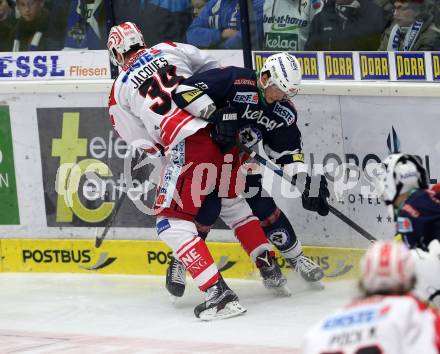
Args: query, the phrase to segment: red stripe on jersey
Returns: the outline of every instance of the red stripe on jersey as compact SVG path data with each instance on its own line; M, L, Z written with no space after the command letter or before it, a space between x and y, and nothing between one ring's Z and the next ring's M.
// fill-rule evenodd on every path
M110 117L111 123L114 128L115 125L115 119L113 115L110 115Z
M116 100L114 96L115 82L117 81L115 81L112 86L111 91L109 96L108 107L110 108L112 106L117 104Z
M164 116L164 118L160 124L160 127L163 131L165 128L165 127L170 119L171 119L177 114L178 114L180 109L178 108L176 108L171 114Z
M173 47L177 47L177 46L174 42L168 41L166 42L162 42L169 45Z
M192 120L192 116L188 113L180 109L176 109L171 115L167 117L161 122L160 127L162 130L160 136L164 142L168 145L172 142L183 126L187 124L188 122Z
M188 117L183 120L182 121L182 122L178 124L174 131L171 135L169 139L170 139L171 143L173 142L175 138L179 133L182 128L191 121L193 120L192 116L190 114Z

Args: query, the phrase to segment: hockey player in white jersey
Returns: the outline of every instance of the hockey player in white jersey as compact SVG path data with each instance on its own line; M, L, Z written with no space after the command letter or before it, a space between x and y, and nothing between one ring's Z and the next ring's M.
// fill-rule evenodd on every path
M147 49L142 35L135 24L128 22L112 28L109 35L108 47L113 63L123 68L113 85L109 100L110 117L116 130L126 142L134 147L146 150L162 150L167 159L157 192L155 203L157 218L157 229L159 237L171 247L175 255L182 261L200 289L206 293L206 301L195 308L195 316L205 320L235 316L246 311L239 303L236 295L223 280L203 239L199 238L193 220L206 196L202 190L219 188L218 181L226 158L217 144L211 137L211 126L208 121L194 117L177 107L171 99L171 95L181 80L195 72L202 71L218 65L216 61L192 46L178 43L161 43ZM272 249L266 238L257 218L253 216L245 201L235 197L235 188L231 184L227 195L230 207L242 203L243 207L235 207L241 212L233 214L229 223L243 247L257 264L258 258L263 258L262 267L277 268ZM196 170L201 163L213 166L217 174L209 175L202 181ZM206 112L208 117L213 112ZM283 276L279 270L279 277Z
M431 354L438 354L440 350L440 317L437 311L433 309L410 294L416 281L414 255L401 243L386 241L379 241L371 246L361 261L360 288L364 296L355 300L349 305L321 321L308 331L304 339L302 349L302 354L412 354L416 353Z

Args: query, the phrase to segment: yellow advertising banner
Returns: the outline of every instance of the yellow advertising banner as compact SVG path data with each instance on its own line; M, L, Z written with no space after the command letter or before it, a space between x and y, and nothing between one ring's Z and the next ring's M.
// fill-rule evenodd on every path
M171 250L161 241L106 240L99 250L94 247L94 240L56 240L2 239L0 243L1 261L0 270L4 272L58 272L81 273L165 275L166 269L172 254ZM327 247L304 247L305 254L311 258L321 266L325 274L325 280L357 278L359 272L359 260L363 253L364 249L335 248ZM225 278L240 278L249 279L258 277L258 272L254 265L238 243L221 243L207 242L218 267ZM288 271L290 267L283 257L277 257L278 263L284 271Z

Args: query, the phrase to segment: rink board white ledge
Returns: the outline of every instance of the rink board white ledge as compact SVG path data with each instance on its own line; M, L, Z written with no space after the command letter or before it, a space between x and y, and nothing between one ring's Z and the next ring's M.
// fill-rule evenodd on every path
M164 275L172 253L170 248L163 241L140 241L106 240L99 249L94 247L94 240L44 240L22 239L2 239L0 243L1 259L0 268L1 272L53 272L143 275ZM324 247L306 247L304 249L305 254L319 264L325 272L325 280L337 280L355 278L359 275L359 261L365 250L359 249ZM250 279L255 278L258 272L248 256L238 243L226 243L208 242L208 246L215 260L224 277ZM290 267L283 257L277 257L278 263L284 271L288 271Z

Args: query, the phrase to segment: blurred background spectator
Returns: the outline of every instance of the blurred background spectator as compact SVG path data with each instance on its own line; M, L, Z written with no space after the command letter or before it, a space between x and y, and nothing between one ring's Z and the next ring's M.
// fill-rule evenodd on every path
M263 30L264 42L260 49L281 51L294 50L304 50L304 46L309 36L310 24L314 16L322 10L323 4L321 0L265 0L263 10Z
M380 7L383 10L385 23L385 27L389 26L393 20L393 13L394 9L393 0L374 0L374 3Z
M104 4L104 0L71 0L70 3L67 21L66 35L64 41L64 49L106 49L106 44L107 36L106 17Z
M0 51L11 51L13 42L12 31L15 25L16 20L15 16L15 12L14 3L10 0L0 0Z
M63 37L65 32L66 18L65 11L61 10L65 7L65 1L53 1L53 2L41 0L16 0L17 21L12 31L13 43L12 51L31 51L60 50L63 46Z
M110 3L105 0L0 0L0 51L56 50L67 49L105 49L108 25L131 21L138 23L149 46L164 41L173 41L189 43L201 48L212 49L241 49L243 44L240 15L239 0L114 0ZM346 50L350 51L369 50L440 50L440 0L252 0L247 3L249 10L251 45L252 50L286 51L291 50Z
M383 35L379 50L396 51L431 51L440 49L440 29L435 26L433 14L433 7L422 0L400 0L394 2L394 10L393 17L394 21L386 30Z
M434 8L433 12L434 16L434 24L438 27L436 28L440 28L440 0L434 0Z
M198 16L206 4L206 0L192 0L191 3L193 10L193 16L194 18Z
M380 7L370 0L329 0L325 5L322 11L314 17L312 21L310 35L305 46L305 50L325 50L372 51L377 50L384 29L386 24L383 11Z
M200 48L208 48L231 49L242 48L242 40L240 28L239 0L209 0L200 13L193 21L186 34L187 43L191 44Z
M146 41L149 46L164 41L168 41L185 42L186 31L191 23L193 15L192 12L191 0L147 0L143 1L140 24Z

